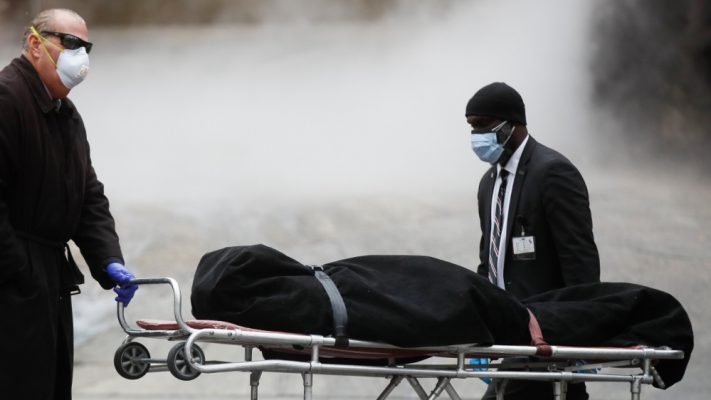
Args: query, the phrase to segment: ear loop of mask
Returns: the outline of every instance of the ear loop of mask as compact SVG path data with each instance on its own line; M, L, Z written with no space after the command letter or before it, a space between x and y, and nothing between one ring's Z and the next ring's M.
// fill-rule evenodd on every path
M55 66L56 69L57 67L57 62L53 59L46 46L43 41L50 41L44 37L38 32L34 26L31 26L31 31L38 36L40 40L45 52L48 56L49 58ZM60 47L54 44L55 43L50 42L55 47L59 48Z
M515 125L512 124L509 128L509 132L508 136L501 145L503 149L502 157L504 154L508 157L510 157L512 153L513 155L513 150L507 147L506 145L513 135L515 129ZM504 124L509 122L505 121ZM503 126L499 129L503 129Z
M506 145L513 135L513 131L515 130L515 125L510 125L508 135L504 141L504 142L500 144L505 148ZM503 122L492 130L493 131L497 134L497 143L498 141L498 133L499 131L504 129L505 125L509 124L508 120Z

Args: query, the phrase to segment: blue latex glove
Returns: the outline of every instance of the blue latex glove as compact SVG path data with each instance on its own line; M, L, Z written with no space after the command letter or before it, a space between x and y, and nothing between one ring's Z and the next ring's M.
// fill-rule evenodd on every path
M490 359L485 357L483 358L473 358L469 359L469 364L472 365L486 365L490 363ZM486 383L486 384L490 384L492 382L491 378L487 377L480 377L479 379ZM489 369L487 368L473 368L474 371L486 371Z
M117 294L116 301L123 303L124 307L128 306L135 292L138 288L138 286L134 284L130 284L128 283L136 277L133 274L127 270L125 266L120 263L115 262L107 265L105 269L109 277L118 285L112 290Z
M600 370L600 368L596 368L592 369L575 371L580 373L597 374ZM588 363L582 360L578 360L577 362L576 360L576 366L582 366L587 364Z

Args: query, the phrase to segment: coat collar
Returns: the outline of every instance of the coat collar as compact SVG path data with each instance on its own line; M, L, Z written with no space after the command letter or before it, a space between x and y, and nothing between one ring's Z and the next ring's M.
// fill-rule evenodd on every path
M525 175L527 168L528 162L530 161L533 150L537 145L537 141L529 134L525 147L524 147L517 165L517 169L516 173L519 175ZM493 190L493 184L498 172L499 167L493 164L487 172L488 177L492 180L490 190L494 191Z
M57 100L53 100L50 95L47 88L41 79L34 67L26 57L23 55L14 59L11 64L17 68L29 87L32 94L43 113L47 113L58 109L58 105ZM61 101L61 103L66 103L65 101Z
M529 133L528 140L519 160L518 172L520 175L522 171L524 175L528 164L530 160L534 149L537 145L537 142Z

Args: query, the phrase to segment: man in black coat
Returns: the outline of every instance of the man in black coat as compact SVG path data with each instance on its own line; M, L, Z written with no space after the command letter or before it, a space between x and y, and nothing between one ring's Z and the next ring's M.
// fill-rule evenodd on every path
M521 299L550 290L584 283L599 282L600 271L598 254L593 235L587 188L577 168L563 155L539 143L528 134L523 100L517 91L504 83L496 82L481 88L468 102L465 115L472 128L472 148L479 158L493 165L481 179L478 191L478 205L481 230L479 273L488 277L492 283ZM552 385L542 382L512 381L507 384L506 399L552 398ZM569 386L568 399L587 399L584 383ZM491 384L484 399L496 398Z
M128 283L134 277L126 270L108 201L93 169L84 124L74 105L66 96L88 74L90 45L84 20L73 11L56 9L40 12L25 32L22 55L0 71L0 305L2 309L3 328L0 332L0 352L5 360L0 367L0 386L3 398L40 400L55 399L71 399L73 359L73 332L71 295L77 293L83 277L73 260L66 244L71 239L78 246L94 278L106 289L114 287L120 301L127 305L137 287Z

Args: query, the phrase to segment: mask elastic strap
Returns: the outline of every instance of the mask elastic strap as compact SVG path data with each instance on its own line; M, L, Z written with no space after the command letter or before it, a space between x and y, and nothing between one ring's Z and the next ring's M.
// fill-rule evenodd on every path
M515 129L515 125L511 127L508 137L505 140L501 145L503 149L502 157L504 155L508 156L509 157L513 154L513 150L507 147L506 145L513 135L513 133Z
M31 26L31 31L39 37L42 45L45 52L48 56L49 58L55 66L56 69L58 67L57 62L53 59L46 46L43 41L49 41L44 37L36 30L34 26ZM58 48L60 48L54 44L54 43L49 42L53 45Z
M504 125L508 123L508 122L509 121L505 120L498 125L490 130L493 132L497 132L501 129L502 129Z
M515 126L512 126L509 132L508 136L502 144L503 147L505 148L506 145L513 135L514 129L515 131ZM509 121L505 121L505 123L507 122Z
M493 132L497 135L497 144L498 142L498 131L500 131L509 121L504 120L503 122L502 122L491 130ZM506 148L505 147L505 146L513 135L513 131L515 130L515 126L512 126L507 137L503 143L500 143L502 147Z

